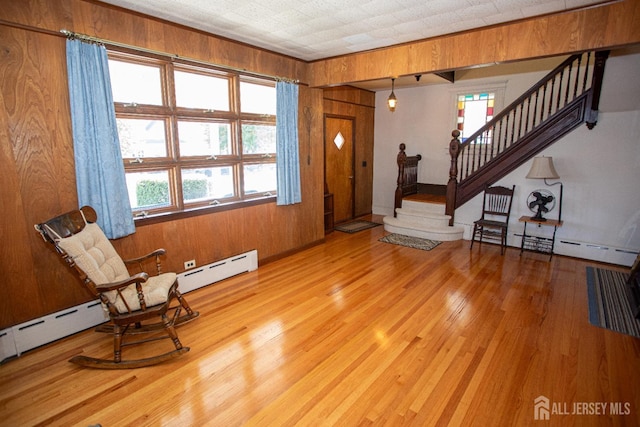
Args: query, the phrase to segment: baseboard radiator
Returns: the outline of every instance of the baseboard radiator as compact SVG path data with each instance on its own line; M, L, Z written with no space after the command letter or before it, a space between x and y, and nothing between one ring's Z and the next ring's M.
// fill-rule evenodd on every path
M556 239L556 246L554 251L558 254L607 263L628 267L632 265L638 253L636 250L592 243L563 239Z
M24 352L84 330L88 329L108 321L108 317L104 311L99 301L95 300L55 313L38 318L0 331L0 363L14 356L19 356ZM212 284L219 281L242 273L256 270L258 266L257 249L178 274L179 290L184 293Z
M22 323L0 331L0 361L15 356L19 356L24 352L92 327L105 322L109 319L102 307L100 301L96 300Z
M179 288L182 293L188 292L219 281L242 273L256 270L258 266L258 259L257 250L253 250L248 252L206 265L192 269L178 275Z

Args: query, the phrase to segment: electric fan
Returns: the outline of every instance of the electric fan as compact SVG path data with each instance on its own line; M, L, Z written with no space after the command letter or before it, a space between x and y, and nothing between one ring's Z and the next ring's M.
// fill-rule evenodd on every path
M527 204L530 210L535 213L535 216L531 217L532 220L539 221L547 221L542 215L543 213L547 213L553 210L556 204L556 199L550 191L543 189L537 189L530 193L527 199Z

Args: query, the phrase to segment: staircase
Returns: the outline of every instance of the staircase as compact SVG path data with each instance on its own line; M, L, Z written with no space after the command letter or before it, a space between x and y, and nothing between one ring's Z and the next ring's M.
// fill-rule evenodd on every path
M401 143L398 158L399 171L395 199L394 217L387 216L383 219L385 231L440 241L462 240L463 228L453 225L455 209L482 192L485 186L493 184L584 122L590 130L597 124L599 100L605 64L609 51L572 55L467 139L460 142L460 130L454 130L449 147L451 161L445 204L415 200L420 184L416 182L418 163L422 156L407 157L405 153L405 145Z
M412 197L403 200L402 207L396 209L396 217L389 216L383 217L384 227L386 231L399 234L438 241L450 241L461 240L463 235L464 229L458 226L449 226L450 216L445 214L445 203L431 202L422 200L418 197Z
M604 68L609 51L579 53L568 58L471 136L463 141L459 140L460 131L454 129L449 147L451 162L447 191L445 212L451 217L450 224L452 226L455 209L482 192L486 185L491 185L583 123L591 130L597 123L598 108Z

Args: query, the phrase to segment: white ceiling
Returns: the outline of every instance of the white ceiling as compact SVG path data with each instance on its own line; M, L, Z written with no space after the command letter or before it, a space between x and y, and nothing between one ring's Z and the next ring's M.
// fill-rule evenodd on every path
M176 23L303 60L310 61L379 48L540 15L608 3L613 0L100 0L106 3ZM397 89L446 82L435 74L427 74L416 80L414 76L399 76L395 83ZM354 83L353 86L373 91L390 89L390 80L380 80Z

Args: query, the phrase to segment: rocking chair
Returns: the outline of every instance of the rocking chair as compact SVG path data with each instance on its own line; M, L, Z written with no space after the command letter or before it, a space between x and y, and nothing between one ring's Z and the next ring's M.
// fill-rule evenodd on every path
M78 210L72 211L35 226L45 240L53 244L60 255L78 274L84 286L92 296L99 298L110 319L110 323L98 327L95 331L113 333L114 341L113 360L93 358L81 354L68 360L81 366L108 369L136 368L153 365L171 359L189 351L189 347L183 347L173 326L195 319L200 314L192 310L178 290L176 273L161 273L160 256L166 253L164 249L159 249L136 259L122 260L96 222L97 214L93 208L86 206ZM176 349L156 356L135 360L122 360L122 347L170 337ZM155 258L157 276L151 276L143 272L130 276L125 264L137 264L142 271L142 261ZM142 333L156 333L154 337L135 341L125 342L129 336ZM180 317L182 309L187 313ZM178 304L170 306L176 299ZM163 331L163 335L156 334Z

